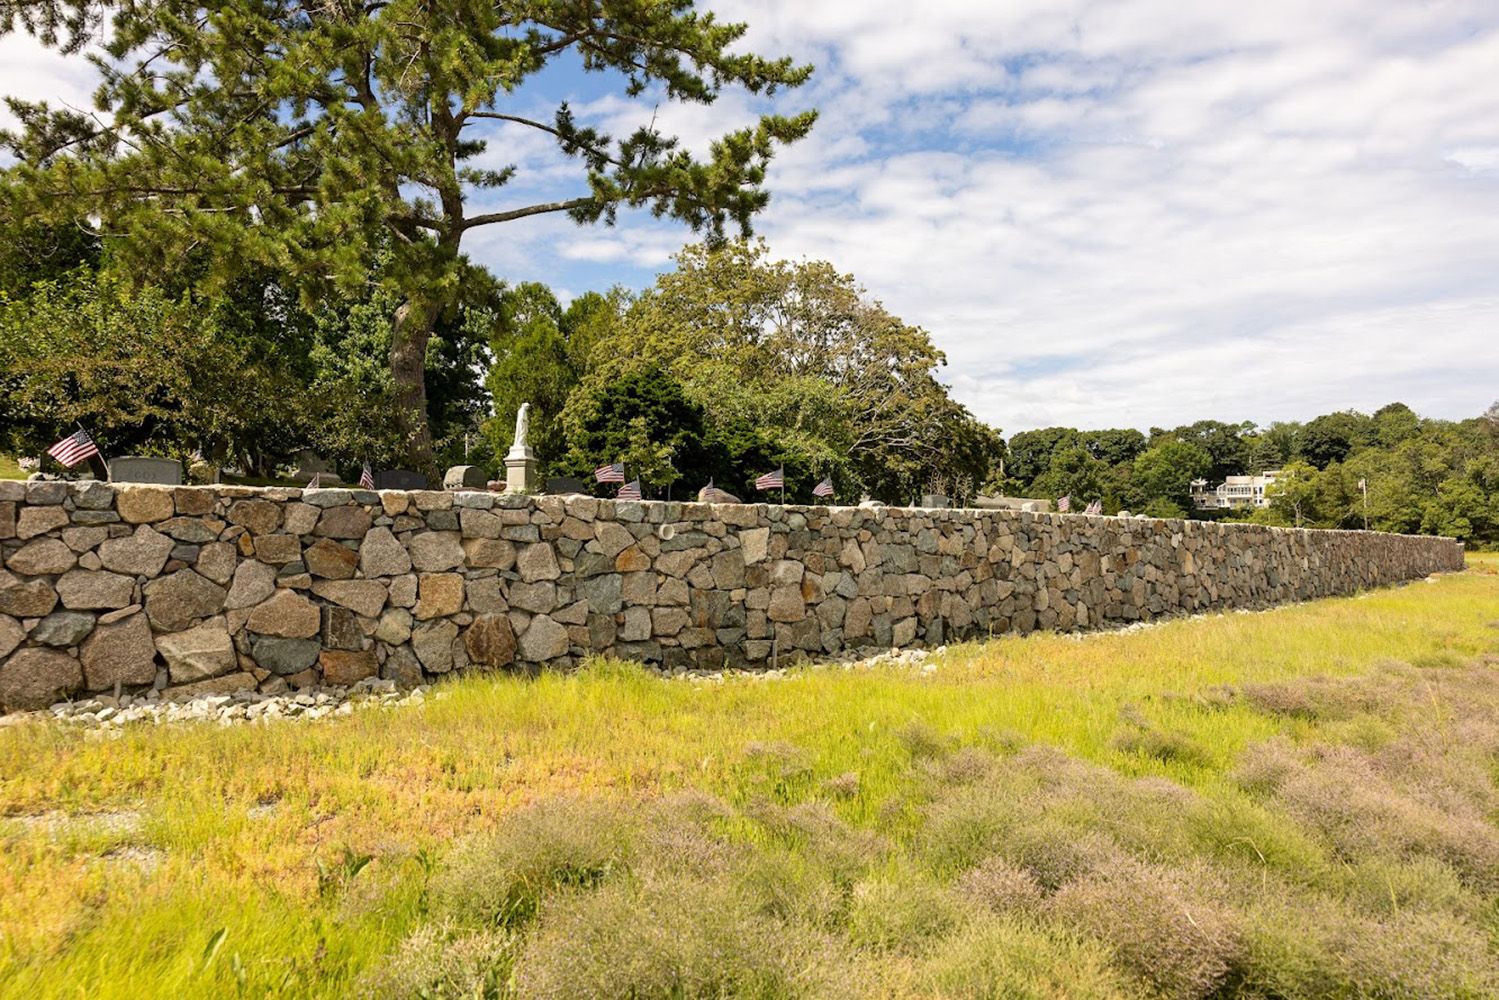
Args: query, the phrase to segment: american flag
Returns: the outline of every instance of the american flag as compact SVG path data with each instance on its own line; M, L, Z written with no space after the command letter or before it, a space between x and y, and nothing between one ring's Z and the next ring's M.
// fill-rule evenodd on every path
M359 484L363 489L374 490L374 479L372 470L369 462L364 462L362 468Z
M596 468L594 474L597 483L624 483L624 463L614 463Z
M1070 512L1070 494L1057 499L1057 510L1060 512Z
M621 486L616 496L616 500L624 500L637 501L642 500L641 485L638 479L625 485Z
M80 428L77 432L60 440L48 449L48 454L66 467L71 468L88 459L100 455L98 448L86 431Z
M1362 491L1367 491L1367 483L1366 479L1362 478L1358 482L1358 488Z
M784 466L773 472L762 475L755 482L755 489L760 490L767 490L780 489L785 490Z
M817 484L812 491L814 496L830 498L834 496L834 487L830 477L825 477L822 481Z
M1102 511L1102 505L1101 500L1096 500L1087 505L1085 510L1085 514L1090 515L1101 515Z

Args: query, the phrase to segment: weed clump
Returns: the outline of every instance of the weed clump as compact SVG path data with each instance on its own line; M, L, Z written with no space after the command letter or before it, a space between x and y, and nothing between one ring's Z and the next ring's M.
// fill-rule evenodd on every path
M836 944L812 930L759 913L746 895L729 880L650 876L622 878L590 892L571 892L548 901L515 967L516 994L537 1000L633 997L787 997L808 995L822 982L837 979L841 965Z
M1021 921L989 919L975 922L943 940L924 964L920 994L950 997L1011 998L1088 997L1097 1000L1122 1000L1137 993L1110 962L1109 948L1094 939Z
M1239 947L1239 932L1233 913L1187 889L1182 878L1173 871L1131 860L1119 860L1062 886L1051 898L1048 909L1060 919L1111 945L1118 962L1164 997L1185 1000L1207 996L1223 984L1233 966Z
M429 925L407 938L396 952L364 979L357 993L381 1000L404 1000L415 997L431 1000L496 1000L505 995L514 960L519 950L520 938L512 931L492 928L471 932L457 932L447 926Z
M854 887L848 913L847 930L849 939L858 946L914 954L958 925L964 914L959 900L939 885L910 873L900 873L892 876L884 875L865 879Z
M1041 885L1029 871L1001 857L997 856L986 860L960 876L954 887L963 898L998 914L1020 911L1035 912L1044 897Z
M506 817L497 831L474 838L462 846L432 880L431 895L433 910L440 916L470 924L515 927L532 918L545 894L561 888L591 886L628 867L632 843L639 830L639 820L616 804L601 800L553 799L534 804Z
M1267 893L1248 914L1238 972L1242 993L1298 1000L1326 997L1424 998L1428 997L1479 998L1499 994L1499 969L1483 932L1451 915L1423 912L1398 913L1383 920L1372 919L1346 903L1334 899Z

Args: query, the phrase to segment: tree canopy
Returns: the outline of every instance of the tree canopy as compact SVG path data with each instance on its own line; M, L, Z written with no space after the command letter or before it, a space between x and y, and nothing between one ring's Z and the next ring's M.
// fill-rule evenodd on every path
M463 237L477 229L549 213L565 213L578 223L613 222L620 208L644 208L719 238L730 225L748 233L752 218L767 202L765 168L778 147L806 135L816 115L762 115L754 125L725 134L700 158L650 124L618 137L579 122L565 101L543 118L525 114L515 95L524 82L562 58L586 72L613 75L627 97L710 103L728 86L763 95L805 82L812 68L739 50L745 26L695 11L690 1L606 4L585 0L546 0L518 5L473 4L459 0L393 0L387 3L200 3L181 0L32 0L0 6L0 34L22 30L91 64L99 81L90 113L12 98L7 103L21 126L0 141L19 161L0 179L0 224L29 217L67 226L85 215L97 219L141 275L172 273L190 260L206 264L205 280L233 281L246 261L270 268L309 302L329 293L366 299L373 279L395 300L388 354L394 397L410 461L433 467L425 365L429 339L472 271L462 253ZM492 205L516 176L516 166L486 153L509 129L544 135L575 166L576 190L565 198ZM86 49L95 36L104 38L101 52Z
M797 470L806 487L829 475L844 495L869 494L903 502L933 484L968 496L1004 448L1001 439L953 400L936 375L946 360L925 331L899 320L830 263L774 261L763 243L741 241L719 246L693 245L678 255L675 267L621 311L609 333L592 341L588 369L568 403L566 422L574 428L591 418L594 397L617 380L648 369L667 373L702 412L728 454L740 456L732 487L724 480L725 470L710 471L726 489L745 489L756 473L783 465Z

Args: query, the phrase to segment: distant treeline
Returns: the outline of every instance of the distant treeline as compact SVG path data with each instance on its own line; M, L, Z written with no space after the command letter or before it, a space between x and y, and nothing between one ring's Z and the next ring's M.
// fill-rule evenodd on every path
M1441 534L1484 545L1499 543L1499 402L1482 415L1458 422L1423 418L1398 401L1369 414L1349 410L1326 414L1306 422L1277 422L1266 426L1205 420L1171 429L1152 428L1148 435L1133 429L1086 431L1060 427L1017 433L1008 440L1004 470L987 485L995 491L1050 498L1070 495L1075 503L1101 498L1106 513L1126 509L1155 516L1214 516L1270 524L1346 528L1368 527L1382 531ZM1192 480L1203 478L1213 487L1230 475L1259 473L1279 469L1283 474L1269 490L1269 508L1223 512L1194 512L1190 497Z

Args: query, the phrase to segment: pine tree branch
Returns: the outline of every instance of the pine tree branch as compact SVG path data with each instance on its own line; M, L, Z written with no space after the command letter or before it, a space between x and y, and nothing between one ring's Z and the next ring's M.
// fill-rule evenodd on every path
M595 204L595 197L588 196L562 201L543 203L512 210L469 217L461 222L461 230L465 231L469 229L491 224L507 222L531 216L562 211L569 211Z

